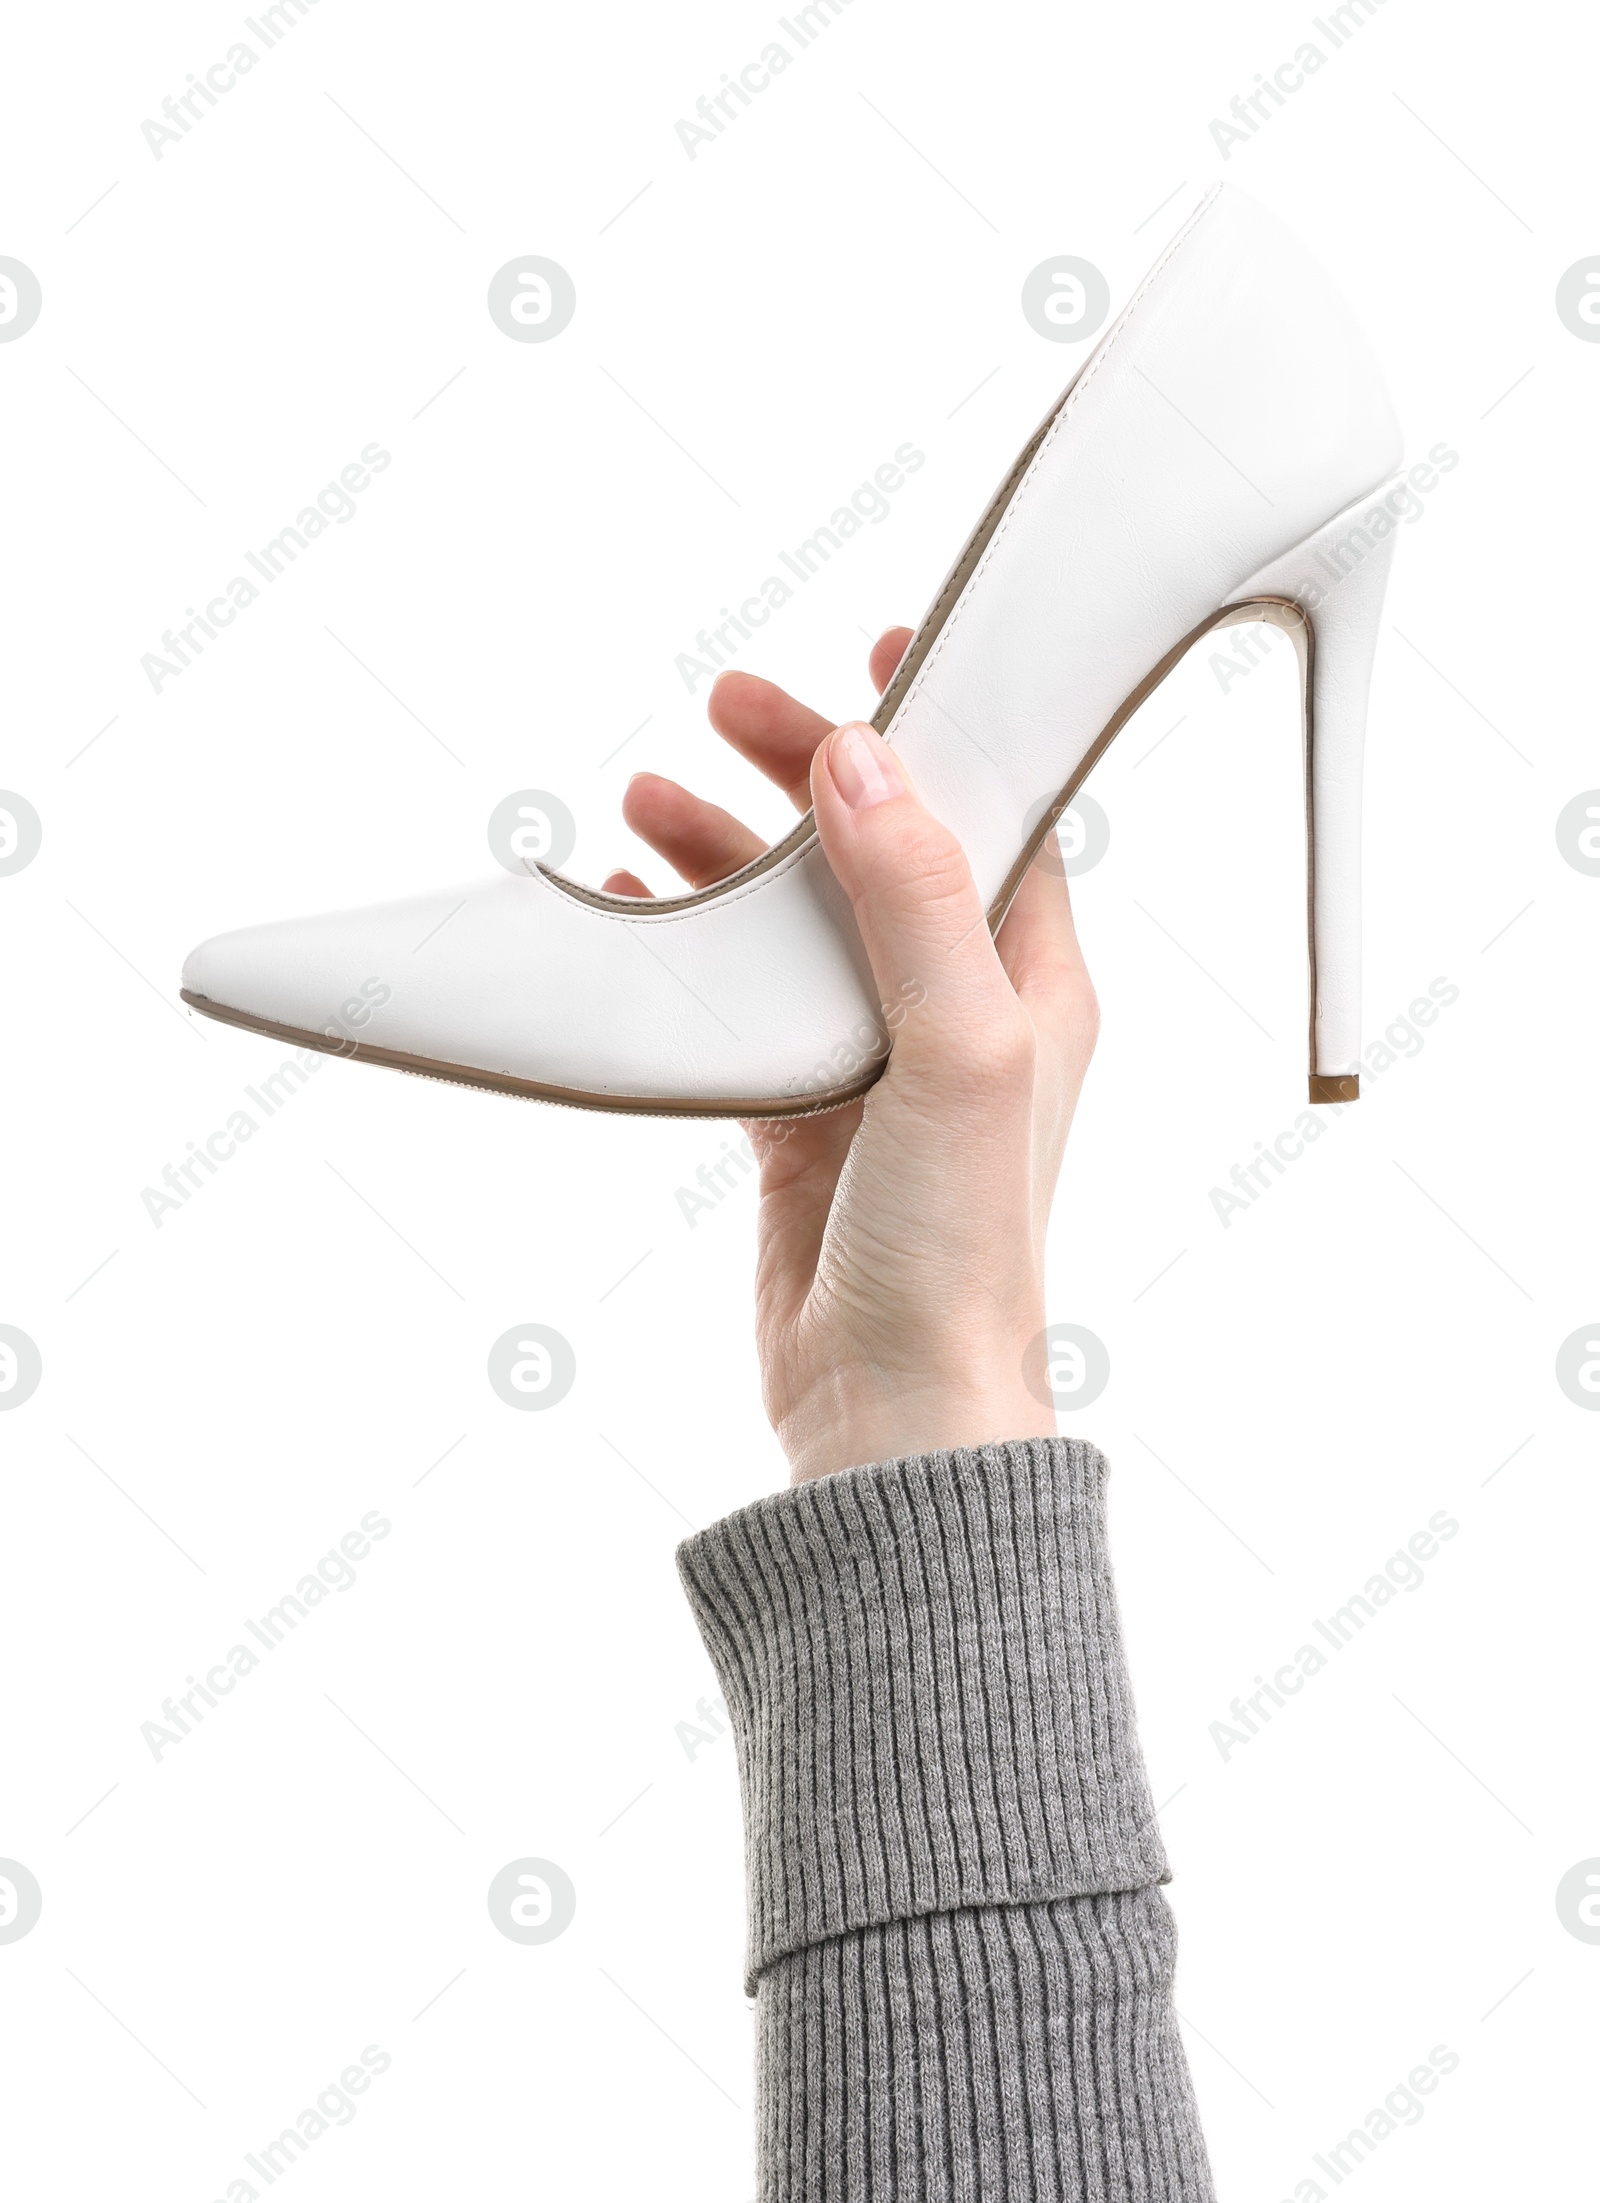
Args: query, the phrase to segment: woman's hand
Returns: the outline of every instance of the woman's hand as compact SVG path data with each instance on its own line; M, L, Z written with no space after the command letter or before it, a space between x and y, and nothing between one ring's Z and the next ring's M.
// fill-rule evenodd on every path
M756 1316L765 1404L797 1481L897 1455L1056 1433L1044 1381L1043 1241L1068 1129L1097 1034L1098 1008L1076 939L1057 842L1049 836L993 941L960 842L924 809L887 744L860 722L836 728L763 679L731 671L718 679L707 707L714 730L815 815L823 849L850 899L894 1037L887 1070L865 1099L821 1116L752 1122L746 1128L762 1170ZM767 846L739 821L672 782L643 773L632 780L622 806L629 826L695 887L713 884ZM903 627L886 632L871 653L872 676L881 692L911 637ZM610 893L649 894L634 874L615 871L604 884Z

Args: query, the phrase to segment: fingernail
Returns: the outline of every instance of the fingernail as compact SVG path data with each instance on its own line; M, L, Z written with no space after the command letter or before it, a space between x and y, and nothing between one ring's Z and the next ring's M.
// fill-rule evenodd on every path
M856 723L843 726L834 735L828 754L828 769L843 800L852 809L863 810L905 793L906 785L892 752L882 738L864 724Z

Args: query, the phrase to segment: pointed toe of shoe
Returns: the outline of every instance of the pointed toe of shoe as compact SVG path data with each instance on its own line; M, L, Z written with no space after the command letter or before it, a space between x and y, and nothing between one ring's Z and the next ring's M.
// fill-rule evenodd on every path
M207 1015L262 1028L280 1028L306 1045L347 1048L354 1041L380 1038L375 1029L384 1006L393 1002L405 960L462 900L442 892L388 905L256 925L210 936L191 951L182 968L181 990L185 1000ZM391 1036L387 1045L405 1045Z
M743 901L687 912L577 897L547 875L511 876L387 904L241 929L202 941L183 966L183 997L200 1013L310 1047L493 1089L611 1109L716 1115L777 1114L831 1104L875 1075L883 1042L866 955L819 850L764 883L765 920Z
M190 951L182 967L181 992L185 1000L208 1011L231 1009L251 1014L266 1014L256 999L262 958L257 943L281 929L272 925L239 929L210 936Z
M196 946L184 961L181 985L184 998L209 1013L230 1012L262 1021L315 1029L322 1020L311 1013L326 992L309 979L303 948L294 939L302 926L296 921L248 927L213 935Z

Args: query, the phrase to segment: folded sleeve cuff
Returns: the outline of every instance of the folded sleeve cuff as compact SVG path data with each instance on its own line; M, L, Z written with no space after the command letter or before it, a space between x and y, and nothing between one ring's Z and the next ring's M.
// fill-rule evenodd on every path
M747 1988L779 1958L849 1931L941 1912L1143 1889L1168 1878L1138 1747L1106 1547L1103 1456L1081 1442L1055 1438L914 1456L815 1480L756 1502L684 1541L678 1568L722 1685L736 1739L744 1806L748 1905Z

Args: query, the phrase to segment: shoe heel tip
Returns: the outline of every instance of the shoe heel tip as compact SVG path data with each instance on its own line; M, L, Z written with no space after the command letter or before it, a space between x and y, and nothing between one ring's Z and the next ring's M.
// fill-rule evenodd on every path
M1352 1103L1360 1098L1359 1074L1324 1075L1312 1074L1309 1080L1309 1099L1314 1104Z

